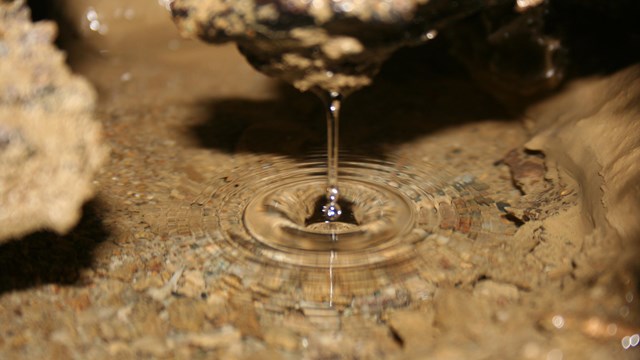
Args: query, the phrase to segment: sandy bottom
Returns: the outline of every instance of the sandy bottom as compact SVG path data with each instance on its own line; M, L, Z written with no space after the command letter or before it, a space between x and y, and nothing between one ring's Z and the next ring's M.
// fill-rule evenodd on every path
M423 48L405 51L389 63L373 86L353 95L345 102L341 135L343 147L365 149L372 157L389 158L417 167L422 163L444 169L461 182L474 183L473 211L465 218L460 203L440 208L448 221L416 250L428 265L397 276L374 267L358 287L371 290L338 307L322 307L325 275L308 272L296 277L296 267L261 272L262 263L225 247L214 217L218 189L281 157L297 159L304 151L323 146L325 131L321 104L312 95L300 93L252 71L232 46L216 48L177 39L176 35L163 34L158 42L136 40L109 55L72 45L71 62L74 70L88 78L99 91L98 115L111 151L109 163L95 181L99 195L85 207L83 220L73 232L63 238L45 232L0 246L0 358L150 358L361 359L394 358L464 359L634 359L640 357L636 283L632 272L614 267L617 253L598 256L601 243L588 241L565 225L576 219L579 187L546 165L542 154L524 151L523 145L530 137L522 123L469 81L461 71ZM359 281L344 273L344 284ZM589 263L602 272L583 270Z

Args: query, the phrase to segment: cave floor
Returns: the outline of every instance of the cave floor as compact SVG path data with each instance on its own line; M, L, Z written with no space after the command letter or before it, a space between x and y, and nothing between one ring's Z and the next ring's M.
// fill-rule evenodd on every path
M469 182L473 196L452 203L452 225L442 225L415 249L425 264L394 278L394 272L372 267L364 281L351 273L336 271L337 282L368 290L337 306L325 305L326 272L273 266L224 246L214 213L227 183L240 182L265 165L288 159L295 161L307 150L322 147L325 133L321 103L309 94L303 94L253 71L232 46L212 47L166 35L166 41L134 42L106 55L77 43L68 47L73 70L91 80L100 95L96 113L111 151L108 164L95 180L98 195L85 206L83 221L66 237L43 232L0 246L4 262L0 280L0 358L158 358L353 359L398 358L477 359L633 359L639 353L622 349L621 342L637 332L633 284L617 270L586 279L575 262L591 253L579 236L562 231L563 223L574 216L579 202L575 185L545 164L543 155L523 150L529 135L522 122L473 84L459 69L431 55L429 48L406 50L389 62L373 85L346 99L340 138L344 147L418 168L424 164L452 175L450 183Z

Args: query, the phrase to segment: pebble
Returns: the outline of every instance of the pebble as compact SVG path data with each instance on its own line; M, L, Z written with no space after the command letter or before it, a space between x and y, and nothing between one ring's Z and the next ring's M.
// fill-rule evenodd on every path
M117 356L121 358L131 358L134 356L132 348L125 342L121 341L117 341L113 342L110 342L107 348L108 352L111 356Z
M425 311L405 310L401 310L399 311L395 311L389 315L389 325L400 337L403 341L404 345L408 347L417 346L421 345L429 341L434 334L435 329L433 325L434 315L433 311L423 312Z
M438 244L441 245L446 245L450 240L450 238L446 236L439 234L431 234L427 237L427 241L434 241Z
M253 302L250 296L238 296L231 299L229 304L231 316L231 321L241 332L245 336L250 336L261 339L263 336L262 328L259 321Z
M278 328L273 328L265 330L264 335L264 339L267 344L276 348L281 349L288 351L295 351L299 349L301 345L300 336L293 331L287 328L280 327Z
M166 356L169 349L165 340L161 338L149 336L145 336L136 340L132 344L132 348L135 352L143 355L147 355L155 357L162 357Z
M203 293L205 289L205 285L204 276L201 271L193 270L189 270L184 272L183 276L184 282L184 286L180 287L178 291L185 296L194 298L199 297Z
M168 306L169 319L170 323L175 329L183 331L198 331L204 325L206 310L206 303L201 300L196 300L189 298L177 298Z
M175 271L168 282L164 286L160 288L152 288L148 289L147 294L152 298L157 301L162 301L169 297L171 293L176 291L178 282L184 271L184 266Z
M448 289L442 289L437 292L434 300L435 314L434 322L441 329L447 331L454 331L466 336L474 338L479 337L489 330L492 325L486 304L470 296L469 292L453 288Z
M190 333L176 338L177 342L186 344L208 350L216 349L222 347L228 347L233 345L231 344L241 341L242 337L240 331L232 326L227 325L214 332L198 333Z

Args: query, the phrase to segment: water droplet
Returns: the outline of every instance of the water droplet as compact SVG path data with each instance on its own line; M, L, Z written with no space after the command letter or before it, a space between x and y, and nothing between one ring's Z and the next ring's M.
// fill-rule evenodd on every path
M549 360L562 360L564 356L563 351L560 349L553 349L547 353L547 355L546 359Z
M95 9L90 7L91 8L88 8L86 15L86 19L91 22L98 20L98 15Z
M422 38L423 41L427 41L432 40L436 38L438 34L438 31L434 29L423 34L421 38Z
M337 203L330 203L326 205L325 204L323 211L328 221L335 221L339 219L342 214L342 211L340 207Z
M633 302L634 298L634 296L633 292L627 292L625 295L625 299L627 303L629 303Z
M629 315L630 311L629 307L627 306L621 306L619 310L619 314L624 318L625 318Z
M92 20L91 22L90 20L89 28L93 31L99 31L101 26L99 21L97 20Z
M640 342L640 335L638 334L634 334L630 336L630 340L629 342L631 347L636 347Z
M127 20L132 20L134 19L136 14L134 9L130 8L127 8L124 12L124 18Z
M559 315L555 315L557 316L553 316L552 321L553 326L558 329L559 329L563 328L565 324L565 320L563 316Z

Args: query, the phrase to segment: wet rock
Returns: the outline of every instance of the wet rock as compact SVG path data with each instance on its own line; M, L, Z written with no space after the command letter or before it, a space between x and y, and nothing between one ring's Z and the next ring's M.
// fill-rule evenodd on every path
M558 86L565 76L568 61L566 49L560 35L550 30L554 25L554 15L550 15L551 2L547 1L493 1L467 21L461 22L445 34L451 45L451 53L468 68L472 76L477 79L480 85L512 103L514 98L530 96L542 93Z
M473 292L474 296L478 296L491 299L501 304L517 301L519 298L519 289L514 285L505 283L501 283L490 280L479 281L474 288Z
M545 180L546 168L542 154L530 154L524 153L518 149L514 149L507 154L503 160L503 162L509 167L515 185L525 194L539 193L547 187Z
M156 302L142 300L144 301L137 301L134 306L131 307L130 314L127 315L126 307L123 312L118 314L125 322L129 322L134 328L138 336L144 335L161 337L165 335L167 330L167 323L159 316L161 308Z
M388 323L391 328L401 339L404 347L415 347L424 345L433 340L435 329L433 325L434 317L433 311L429 311L425 312L421 311L402 310L390 313Z
M131 358L135 356L134 352L130 345L122 341L116 341L111 343L107 346L107 350L110 356L117 356L121 358Z
M434 306L435 310L434 324L445 331L456 333L462 336L473 338L480 338L487 330L487 328L490 324L488 309L485 303L470 296L468 292L457 289L442 289L436 294Z
M85 309L91 305L91 300L88 294L87 293L83 293L70 299L67 303L68 307L69 306L76 311L81 311Z
M424 301L433 299L434 294L437 288L433 283L428 282L416 276L406 280L405 284L412 300L413 301Z
M205 321L206 307L206 303L201 300L196 300L188 298L177 298L168 306L169 320L172 326L176 329L184 331L197 331L201 329Z
M137 354L145 356L162 357L168 356L169 349L164 339L150 336L146 336L135 340L132 344L132 348Z
M169 297L171 293L177 290L178 283L184 271L184 268L180 268L174 272L169 280L162 287L156 288L149 288L146 293L152 298L157 301L162 301Z
M245 358L247 360L260 360L267 359L278 360L282 360L286 358L283 355L276 351L272 349L267 349L269 350L265 350L254 353L250 355Z
M349 92L369 84L381 65L394 51L403 46L420 43L433 39L437 34L437 30L453 20L464 16L478 9L479 5L474 1L464 1L452 2L440 0L432 1L347 1L337 2L322 0L311 3L303 1L237 1L231 2L216 0L203 1L177 0L172 3L172 14L181 32L186 36L197 37L212 43L235 41L242 52L253 66L266 74L286 80L301 90L316 88L328 91Z
M177 342L188 344L188 345L208 350L216 349L222 347L229 347L236 343L240 342L242 333L233 327L227 325L215 332L195 333L191 333L176 338Z
M232 298L229 304L232 316L230 320L234 326L238 328L244 336L251 336L259 339L263 337L263 333L258 318L255 307L251 298L250 294L245 294Z
M312 306L302 308L303 313L311 323L317 327L317 328L326 330L337 329L340 327L340 321L341 321L339 312L336 309L323 307L316 307L312 305Z
M285 328L273 328L265 330L264 339L267 344L275 348L284 350L289 351L295 351L299 349L301 345L300 337L296 333L289 329Z
M180 287L178 291L188 297L195 298L201 297L205 290L205 284L203 274L201 271L193 270L186 270L183 275L184 283L182 287Z
M391 340L388 329L381 327L385 331L367 331L366 334L360 334L356 336L346 336L340 333L318 332L309 338L306 353L309 359L338 359L342 358L351 359L369 359L384 358L398 351L398 345Z
M123 264L119 264L109 273L113 278L127 282L130 282L133 277L135 273L138 269L139 265L136 261L129 261Z
M229 318L229 313L228 300L223 296L217 293L213 293L208 295L206 301L206 311L205 315L208 320L215 326L220 326L228 322Z

